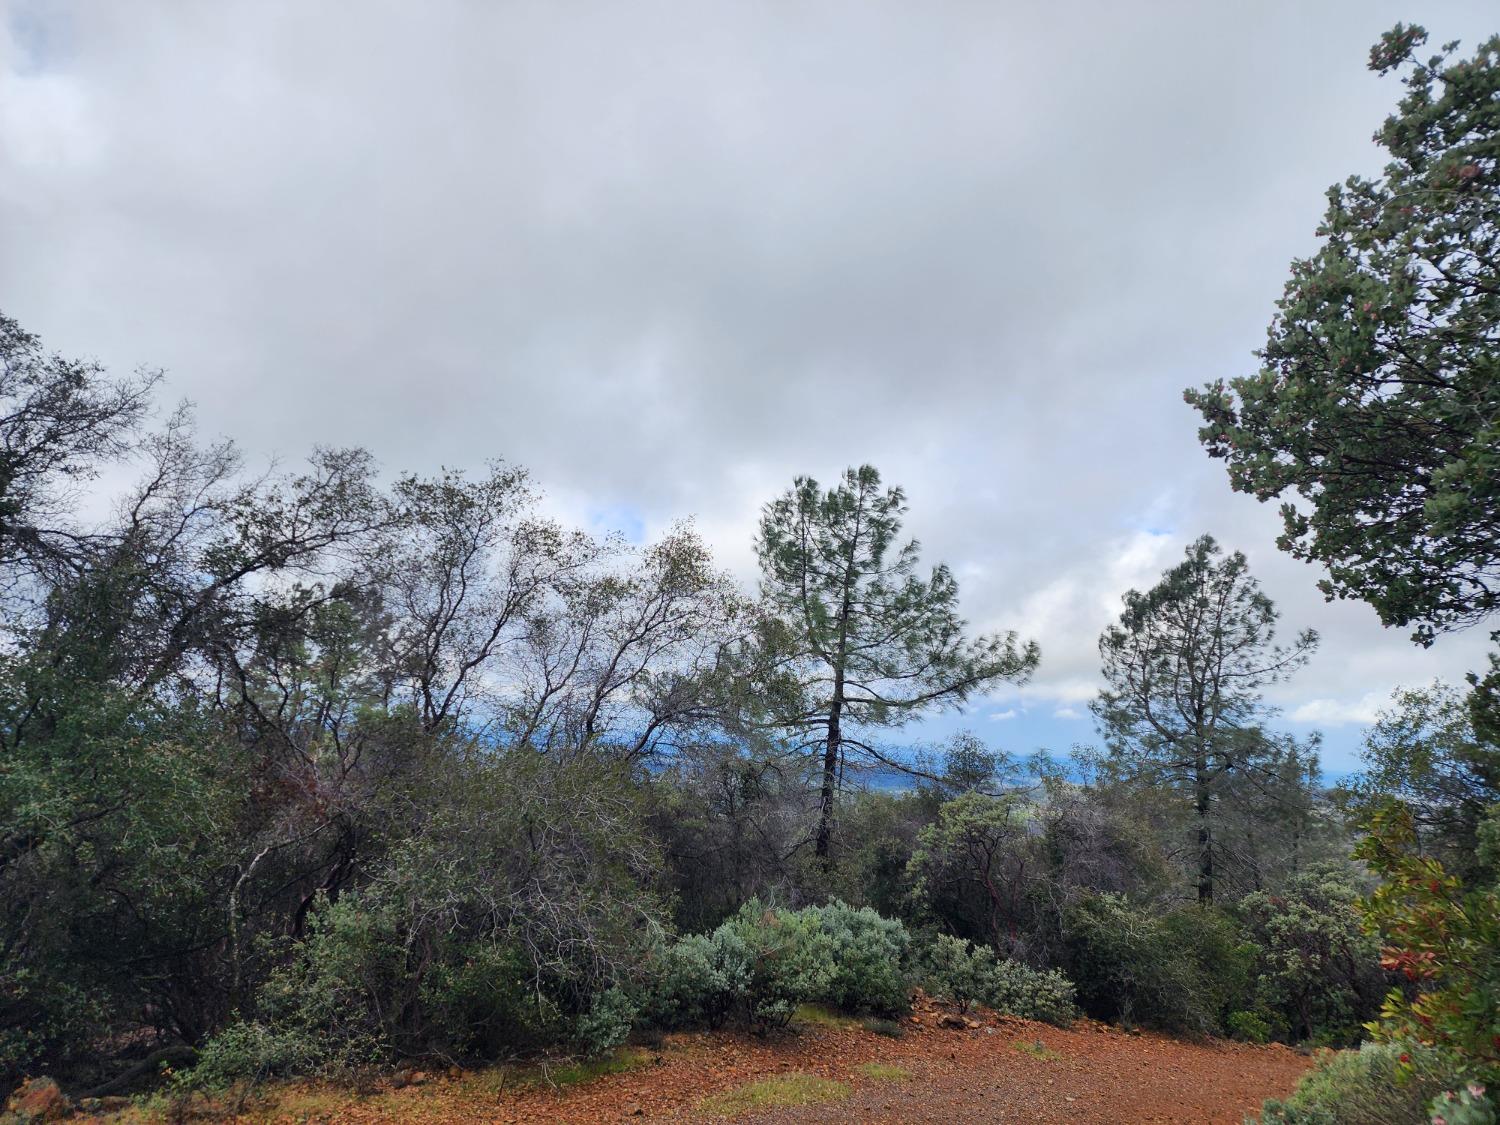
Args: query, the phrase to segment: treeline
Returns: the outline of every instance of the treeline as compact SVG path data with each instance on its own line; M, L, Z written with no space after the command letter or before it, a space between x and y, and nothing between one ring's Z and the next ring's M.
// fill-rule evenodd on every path
M940 997L1065 1022L1075 1012L1189 1032L1344 1044L1357 1040L1390 983L1354 906L1371 881L1351 859L1343 807L1320 786L1314 749L1273 731L1260 688L1295 669L1316 637L1276 645L1274 611L1239 557L1203 539L1100 638L1106 689L1095 708L1108 744L1067 764L1013 760L965 734L911 762L883 750L879 730L1030 674L1040 650L1012 635L972 637L957 612L957 583L899 535L905 498L865 466L826 489L804 478L766 508L757 543L764 579L753 597L720 572L687 524L640 548L543 519L527 474L511 466L382 482L364 452L317 450L303 472L247 475L231 445L199 445L184 411L148 428L153 378L120 381L55 354L6 319L0 322L0 558L6 633L0 669L0 1067L6 1085L44 1070L95 1093L140 1060L202 1060L187 1080L204 1082L431 1057L494 1059L543 1050L598 1052L637 1030L738 1020L776 1026L808 1000L893 1016L918 982ZM69 514L91 479L122 464L135 467L139 483L92 524ZM903 792L864 791L860 766L897 763L914 778ZM1442 838L1469 862L1478 819L1463 811ZM1446 737L1470 737L1443 698L1417 694L1407 706L1437 707Z

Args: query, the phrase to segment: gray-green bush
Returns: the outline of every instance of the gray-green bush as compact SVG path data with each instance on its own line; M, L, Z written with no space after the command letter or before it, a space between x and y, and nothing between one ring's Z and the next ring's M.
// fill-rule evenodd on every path
M718 1027L748 993L750 981L750 954L742 938L725 926L709 934L689 935L667 944L659 950L651 965L654 977L642 996L642 1014L646 1021L665 1029L671 1029L703 1025Z
M854 908L836 900L825 906L809 908L817 914L822 930L833 939L833 976L823 999L849 1011L867 1009L881 1015L888 1015L906 1010L911 991L903 967L910 941L906 927L898 920L885 918L869 908Z
M1389 1043L1368 1043L1359 1049L1340 1051L1323 1056L1317 1067L1306 1075L1288 1099L1266 1101L1261 1114L1262 1125L1428 1125L1427 1105L1439 1094L1460 1084L1461 1078L1450 1059L1435 1050Z
M913 974L920 985L933 997L958 1004L962 1009L979 1002L1001 1013L1065 1026L1077 1016L1073 984L1057 970L1038 970L1018 962L998 957L994 950L947 935L936 935L918 944L913 956Z
M717 1026L734 1011L764 1026L784 1026L801 1003L825 1003L848 1010L890 1015L905 1010L909 1001L909 987L903 965L910 938L904 926L867 908L853 908L839 901L794 911L751 900L711 934L686 936L662 949L654 959L654 976L641 1001L642 1017L659 1027Z

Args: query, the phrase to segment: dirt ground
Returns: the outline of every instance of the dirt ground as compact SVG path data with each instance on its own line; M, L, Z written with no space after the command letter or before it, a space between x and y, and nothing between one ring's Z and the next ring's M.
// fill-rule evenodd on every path
M758 1123L822 1122L1215 1123L1238 1125L1268 1097L1286 1095L1313 1060L1287 1047L1214 1042L1193 1043L1082 1021L1069 1029L985 1015L960 1028L938 1027L940 1013L930 1008L905 1021L899 1039L850 1023L813 1025L769 1039L725 1032L670 1036L660 1046L636 1052L631 1067L555 1091L543 1084L518 1082L494 1071L417 1077L418 1084L359 1093L304 1085L281 1088L239 1119L260 1122L480 1122L491 1123L676 1121ZM832 1079L830 1100L804 1105L726 1111L723 1100L753 1083L793 1075Z

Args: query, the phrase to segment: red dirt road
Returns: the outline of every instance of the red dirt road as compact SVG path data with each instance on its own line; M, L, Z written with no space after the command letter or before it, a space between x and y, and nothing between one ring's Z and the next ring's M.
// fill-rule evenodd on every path
M265 1122L477 1122L496 1123L662 1121L725 1122L703 1099L761 1080L791 1074L814 1075L844 1083L851 1089L842 1100L750 1112L731 1118L738 1123L843 1122L1181 1123L1239 1125L1265 1098L1287 1094L1312 1061L1287 1047L1185 1042L1081 1021L1070 1030L990 1016L963 1030L938 1029L929 1010L897 1040L854 1027L815 1027L767 1040L724 1032L673 1036L642 1066L557 1092L546 1089L507 1089L482 1072L359 1097L313 1087L284 1088L269 1105L243 1119ZM873 1062L897 1069L895 1076L873 1077L860 1068Z

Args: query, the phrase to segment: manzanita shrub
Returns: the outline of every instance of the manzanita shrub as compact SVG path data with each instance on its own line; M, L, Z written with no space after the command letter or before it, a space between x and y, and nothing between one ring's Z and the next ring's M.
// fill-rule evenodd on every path
M1259 1119L1262 1125L1410 1125L1427 1120L1426 1107L1461 1080L1450 1056L1434 1049L1408 1045L1366 1042L1360 1049L1320 1052L1318 1060L1287 1098L1265 1101Z
M1411 810L1394 802L1373 815L1369 834L1356 851L1384 881L1364 904L1366 922L1383 935L1382 965L1405 976L1409 986L1389 992L1378 1020L1366 1026L1377 1039L1431 1045L1452 1053L1477 1075L1492 1078L1500 1073L1500 894L1494 886L1467 888L1436 860L1419 852Z
M1495 1105L1488 1096L1486 1088L1480 1083L1468 1083L1455 1091L1445 1092L1433 1101L1429 1109L1432 1125L1495 1125L1497 1118Z

